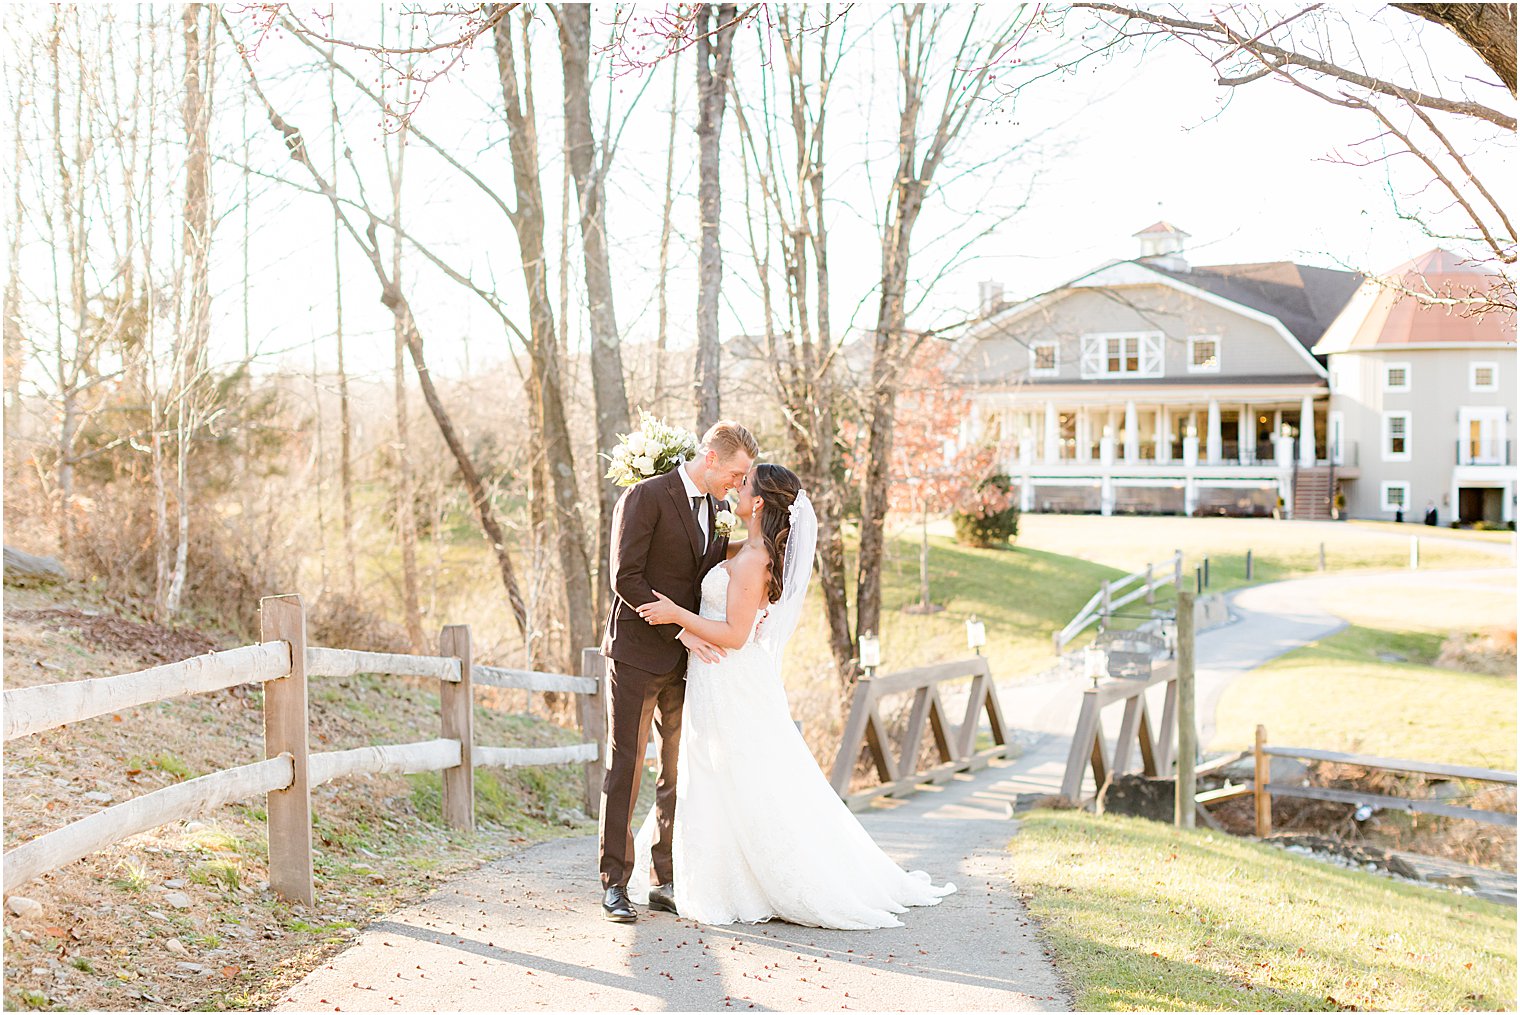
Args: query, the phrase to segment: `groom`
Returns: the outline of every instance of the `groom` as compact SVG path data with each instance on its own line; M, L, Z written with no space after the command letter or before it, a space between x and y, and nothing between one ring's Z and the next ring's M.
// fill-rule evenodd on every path
M672 848L681 719L688 651L705 661L716 662L724 652L674 624L652 627L638 616L635 608L655 600L655 589L689 610L699 609L702 578L725 558L728 540L716 532L717 499L738 486L760 452L756 440L744 426L724 420L708 429L692 461L626 489L612 514L610 571L613 597L601 650L607 661L610 717L600 817L600 864L604 913L609 920L626 923L637 920L626 890L635 859L631 815L638 795L650 723L653 716L660 743L650 907L675 913Z

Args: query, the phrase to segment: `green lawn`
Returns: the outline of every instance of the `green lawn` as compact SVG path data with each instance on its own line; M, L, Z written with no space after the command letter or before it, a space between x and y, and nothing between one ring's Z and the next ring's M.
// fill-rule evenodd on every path
M941 612L923 615L904 613L902 607L919 601L919 537L912 531L889 541L885 572L881 640L884 672L969 656L964 623L973 614L985 623L989 662L994 675L1015 677L1050 664L1052 634L1069 622L1105 579L1123 577L1116 568L1073 557L1017 545L1010 549L987 550L959 546L949 535L933 535L930 541L930 600L946 608ZM788 650L789 684L794 677L832 672L822 600L815 580L803 621ZM853 624L853 582L850 587Z
M1430 665L1439 651L1443 635L1417 631L1397 631L1355 626L1292 652L1227 688L1220 701L1214 749L1238 749L1252 744L1256 723L1266 724L1269 743L1514 770L1516 762L1516 679L1455 671Z
M1072 987L1077 1010L1504 1010L1515 1006L1515 909L1331 866L1250 841L1135 819L1070 812L1035 812L1024 820L1010 847L1014 875Z

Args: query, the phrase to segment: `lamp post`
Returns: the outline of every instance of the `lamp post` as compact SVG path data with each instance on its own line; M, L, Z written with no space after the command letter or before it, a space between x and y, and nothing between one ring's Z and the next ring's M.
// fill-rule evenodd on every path
M880 645L879 639L875 634L867 632L859 637L859 647L860 663L865 671L865 676L868 680L874 676L874 670L881 664Z
M973 615L966 622L966 634L968 647L972 649L976 655L980 656L982 647L986 644L985 624Z

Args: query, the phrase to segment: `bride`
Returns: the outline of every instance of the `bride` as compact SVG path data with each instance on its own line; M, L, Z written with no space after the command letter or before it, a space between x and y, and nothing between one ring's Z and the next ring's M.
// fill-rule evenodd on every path
M817 518L796 474L776 464L755 465L740 488L736 514L747 523L748 536L702 583L699 615L661 596L637 610L651 624L675 623L729 653L713 665L691 657L688 667L673 836L674 900L679 915L707 924L751 923L779 919L802 925L841 929L866 929L903 926L896 916L911 906L935 905L956 887L932 885L927 873L903 871L877 846L827 782L791 718L780 673L784 648L800 617L816 549ZM647 819L637 838L632 893L642 901L647 897L653 824Z

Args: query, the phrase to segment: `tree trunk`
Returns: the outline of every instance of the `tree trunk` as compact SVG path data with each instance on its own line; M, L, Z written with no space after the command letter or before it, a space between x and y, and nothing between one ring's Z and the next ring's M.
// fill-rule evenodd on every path
M543 204L538 172L538 148L526 19L521 30L524 44L524 85L519 90L510 16L500 18L492 27L515 182L516 206L512 214L529 303L530 353L529 401L536 407L537 438L553 488L556 541L564 585L568 642L563 664L569 673L578 670L580 650L594 644L595 619L592 613L591 562L579 509L576 474L560 385L563 374L557 353L553 307L549 297L545 265Z
M13 211L10 223L8 275L3 302L4 428L7 467L13 466L10 450L19 447L21 418L20 387L24 363L23 340L20 316L20 254L24 208L21 185L23 158L22 125L26 102L19 93L16 97L14 148Z
M1499 77L1514 97L1517 89L1517 25L1515 4L1492 3L1395 3L1391 6L1446 27L1473 50Z
M718 330L719 299L722 276L720 233L721 209L720 165L720 140L732 60L731 55L737 8L735 4L701 4L696 12L699 120L696 129L699 145L699 209L700 219L699 286L697 310L697 350L695 372L695 428L699 433L721 418L720 393L720 350Z
M611 154L604 150L598 159L592 128L589 73L591 12L590 5L565 4L559 10L568 160L577 193L592 342L590 361L592 375L598 450L610 451L631 426L619 335L614 310L614 297L605 218L605 183ZM595 617L605 617L609 606L610 585L604 572L609 558L612 511L621 490L603 476L600 459L595 460L599 501Z
M676 137L678 120L677 109L680 56L678 52L670 57L671 67L670 121L667 145L667 158L659 254L657 301L657 336L654 368L653 401L656 406L663 406L663 383L668 334L668 280L669 248L672 228L673 182Z
M408 331L402 318L393 314L394 356L393 360L394 402L396 417L396 466L398 479L395 505L402 564L402 592L405 623L413 653L422 654L428 652L428 641L422 626L416 553L417 539L415 484L411 459L414 451L409 438L409 424L405 384L405 362ZM393 159L390 153L390 139L386 139L386 157L392 201L391 218L393 225L390 278L399 290L402 283L402 188L407 139L407 120L403 119L395 137L395 153ZM409 107L410 79L401 107Z
M210 315L209 260L213 219L211 204L210 153L210 129L216 33L212 29L202 36L203 4L189 4L182 11L185 52L182 105L186 138L183 252L186 276L183 282L189 293L178 361L178 397L176 463L176 510L177 528L174 566L164 604L167 615L177 615L187 579L191 505L190 456L194 433L198 429L209 358Z
M348 375L346 370L343 311L343 289L341 265L341 222L334 208L333 242L336 365L339 402L340 454L340 483L341 487L343 542L345 565L346 592L351 601L357 597L357 554L354 542L354 520L352 454L352 425ZM339 168L337 144L340 126L336 96L333 52L330 46L328 71L329 101L331 112L330 155L333 177L337 179Z

